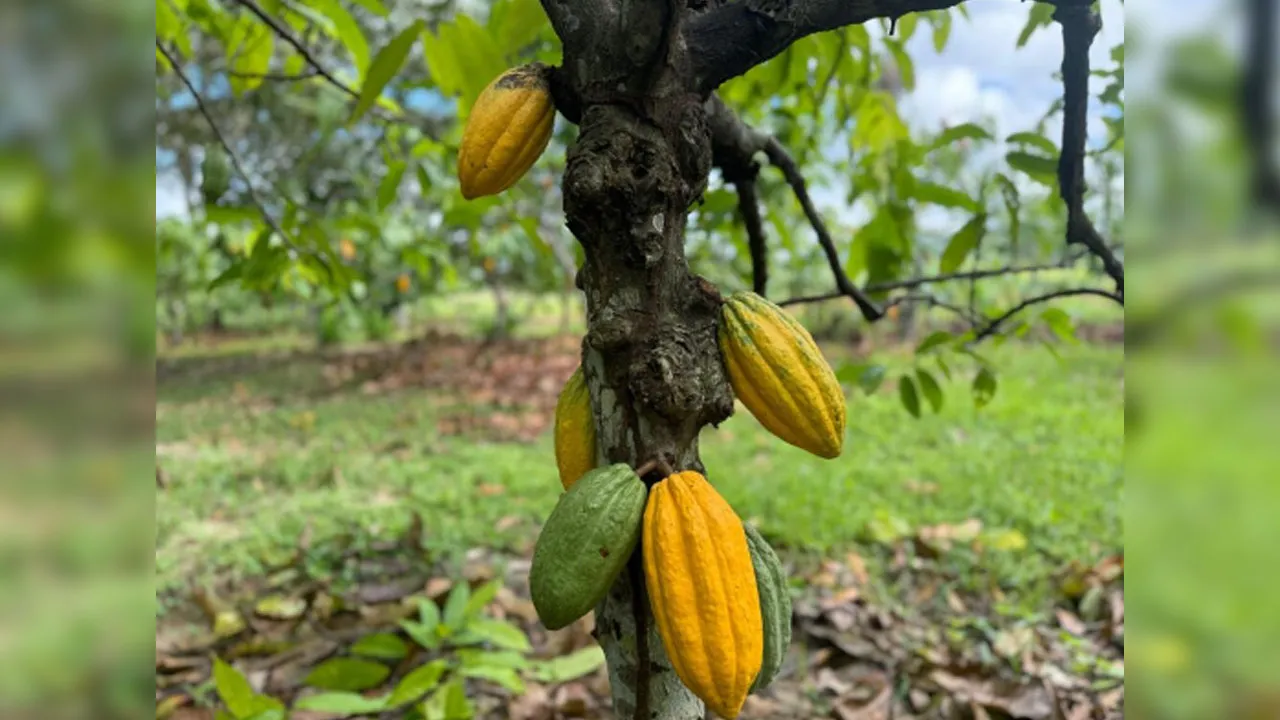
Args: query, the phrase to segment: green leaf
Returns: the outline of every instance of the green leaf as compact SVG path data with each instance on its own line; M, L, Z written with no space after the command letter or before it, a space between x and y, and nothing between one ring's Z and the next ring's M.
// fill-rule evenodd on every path
M465 14L457 14L452 24L440 26L440 40L449 44L460 76L455 79L460 90L459 117L465 118L481 91L494 79L507 69L503 53L491 35L471 17Z
M356 658L333 658L314 668L303 681L310 686L329 690L350 691L361 691L377 686L385 680L390 671L388 667L380 663Z
M494 619L480 618L468 623L463 636L468 640L486 641L496 647L524 652L530 650L531 646L528 639L520 629L511 623ZM459 642L463 642L463 637L459 637Z
M1078 342L1075 333L1075 328L1069 315L1064 311L1058 308L1047 308L1041 314L1041 318L1051 329L1056 335L1065 341L1070 342Z
M936 52L940 53L944 50L949 38L952 25L952 18L950 14L947 10L940 10L936 11L931 11L926 14L930 21L933 28L932 41Z
M402 639L392 633L377 633L363 637L351 647L351 653L381 659L398 660L404 658L408 652L408 646Z
M455 583L446 601L443 614L443 624L452 631L462 630L467 618L466 611L470 596L470 588L466 581L460 581Z
M994 396L997 388L997 382L995 376L988 367L984 366L980 368L973 381L972 390L975 406L980 409L988 404Z
M503 582L499 577L487 583L472 593L465 606L464 615L469 618L477 616L493 601L499 591L503 586Z
M1020 132L1009 135L1006 139L1006 143L1013 144L1029 145L1033 147L1041 150L1050 155L1056 155L1059 151L1057 146L1048 138L1038 133L1028 132Z
M1048 26L1052 21L1052 16L1054 8L1052 4L1036 2L1032 4L1027 22L1020 33L1016 44L1016 48L1022 48L1028 41L1033 33L1040 28Z
M934 140L930 148L931 150L941 148L963 139L969 139L977 141L993 139L991 134L984 128L974 123L965 123L944 129Z
M976 211L978 207L978 202L963 191L928 181L916 181L911 194L918 200L946 207L966 209Z
M336 0L310 0L310 5L316 10L332 21L335 35L352 56L357 73L357 78L363 78L370 65L370 53L368 43L359 25L349 12Z
M374 14L384 17L388 15L388 11L379 0L351 0L356 4Z
M921 411L919 398L916 386L912 376L905 374L899 378L898 385L900 401L904 408L913 416L917 418L921 417Z
M954 338L951 333L944 331L935 331L918 344L915 350L915 355L921 355L950 342Z
M943 406L944 399L944 395L941 387L934 377L927 371L923 369L917 369L916 375L921 391L932 407L935 413L940 412Z
M437 690L423 705L422 710L425 720L470 720L475 713L466 696L464 682L461 678L456 678Z
M466 677L488 680L505 688L517 695L523 694L525 690L525 685L515 670L508 668L489 666L477 666L473 667L463 667L459 669L459 673Z
M229 68L244 75L232 75L228 79L233 94L241 95L258 87L264 81L261 75L268 70L273 49L275 35L270 29L248 16L244 16L236 22L227 41L227 61Z
M378 211L383 211L395 201L407 165L402 161L397 161L388 165L387 172L379 184L377 192Z
M234 667L215 656L212 673L215 686L219 697L233 716L237 718L247 718L258 712L256 694L246 678Z
M419 609L419 617L421 624L429 630L434 631L441 623L441 615L439 605L432 599L427 597L419 599L418 605Z
M1051 188L1056 187L1057 159L1020 151L1013 151L1006 154L1006 160L1010 166L1026 174L1033 179Z
M387 697L367 698L357 693L345 692L327 692L305 697L297 701L293 706L295 710L304 710L342 715L355 715L376 714L388 709Z
M905 35L902 40L886 39L885 43L894 59L894 63L897 67L899 78L905 90L910 91L915 88L914 64L910 56L906 51L903 45L906 39ZM914 18L915 14L904 16L903 20L909 17Z
M456 654L460 663L464 667L478 667L482 666L510 668L519 670L529 666L529 661L524 655L513 651L490 651L470 649L459 649Z
M379 50L370 64L361 87L359 96L348 123L353 124L363 116L377 101L386 85L398 74L422 30L422 21L415 21Z
M506 0L495 5L488 24L488 31L508 58L514 58L529 45L534 42L549 26L546 14L538 0Z
M535 666L534 674L535 678L544 683L556 683L570 681L590 674L605 664L605 657L602 648L596 644L563 656L544 661Z
M437 630L439 624L435 623L429 626L423 623L416 622L409 620L401 620L400 626L417 644L426 649L432 649L437 647L441 644L441 639Z
M405 676L397 685L386 702L387 708L392 709L414 702L437 687L448 666L448 662L442 659L433 661L416 668Z
M985 232L986 213L977 213L951 237L941 257L940 264L940 270L942 274L952 273L958 270L973 250L979 245Z

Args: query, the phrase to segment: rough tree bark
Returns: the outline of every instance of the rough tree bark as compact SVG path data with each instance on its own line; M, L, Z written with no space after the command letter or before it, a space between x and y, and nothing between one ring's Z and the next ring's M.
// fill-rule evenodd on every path
M683 248L688 211L705 189L711 162L710 136L700 95L692 89L685 47L678 34L684 3L576 3L569 0L548 0L544 5L563 42L564 62L556 77L558 107L579 123L579 138L569 150L563 184L564 211L569 229L584 249L586 259L576 279L586 298L588 329L583 342L583 366L597 420L599 462L627 462L636 467L655 457L677 469L703 469L698 453L698 430L730 416L733 401L718 352L715 333L719 296L713 286L690 273ZM704 716L703 704L678 681L654 628L637 552L627 572L596 610L596 633L607 657L616 716L690 720ZM662 479L655 471L645 481Z

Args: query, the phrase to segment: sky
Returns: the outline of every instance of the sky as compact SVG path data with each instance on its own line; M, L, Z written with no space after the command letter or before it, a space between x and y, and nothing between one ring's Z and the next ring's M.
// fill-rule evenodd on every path
M1022 49L1014 48L1032 3L1015 0L969 0L969 20L956 15L949 42L941 54L933 50L929 28L923 24L909 45L915 64L917 87L903 99L900 110L912 126L937 128L941 122L956 124L993 116L1000 136L1030 128L1062 90L1052 76L1061 61L1061 36L1056 25L1039 30ZM1126 19L1152 41L1205 27L1225 9L1222 0L1129 0L1127 7L1118 0L1102 0L1103 28L1093 47L1094 67L1106 66L1111 47L1124 40ZM836 213L842 220L858 222L858 214L843 205L844 189L834 188L825 192L815 191L815 201L827 211ZM157 182L157 217L176 212L181 204L173 184ZM1090 108L1090 136L1101 137L1103 130L1098 108ZM1050 127L1051 138L1058 132L1057 127Z

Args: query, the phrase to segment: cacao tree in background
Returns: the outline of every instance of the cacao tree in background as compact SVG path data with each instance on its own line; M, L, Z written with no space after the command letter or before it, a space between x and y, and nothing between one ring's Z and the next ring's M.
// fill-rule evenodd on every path
M1112 48L1110 69L1090 69L1089 52L1100 19L1089 0L1053 0L1032 5L1023 38L1057 20L1063 35L1063 100L1048 112L1063 116L1058 143L1034 127L1008 138L1005 161L961 178L957 142L977 148L994 140L992 129L972 122L914 137L897 112L895 91L914 87L913 65L904 43L927 25L939 49L953 32L982 32L981 26L952 27L965 13L961 0L823 0L621 3L603 0L501 0L471 15L471 9L361 0L352 4L195 0L157 0L157 55L160 104L211 134L200 141L227 152L236 200L221 195L192 214L245 229L254 241L214 282L266 288L293 276L334 296L361 294L364 279L341 262L337 239L355 230L377 239L395 222L420 231L403 251L426 268L459 260L448 247L485 247L495 229L519 227L528 242L502 245L505 273L520 274L532 267L531 247L553 259L540 265L550 276L575 270L588 310L581 364L593 411L597 464L696 471L715 479L698 457L698 436L733 412L733 397L716 340L722 292L747 284L789 306L832 300L851 303L869 324L901 305L954 309L967 331L931 337L920 351L972 352L973 345L1017 325L1020 313L1059 297L1090 294L1124 304L1122 252L1092 220L1100 203L1084 200L1088 156L1123 150L1123 123L1107 122L1111 136L1102 147L1085 142L1090 75L1103 89L1096 99L1122 114L1123 47ZM512 64L533 60L548 63L556 110L565 121L544 161L503 195L464 201L453 180L461 122L427 122L427 110L464 119L485 85ZM618 717L697 718L705 709L673 673L635 573L622 573L596 611L597 632L607 658ZM1096 264L1102 279L1083 287L1054 287L999 309L977 301L978 282L1082 260ZM812 188L831 185L847 190L847 202L870 211L856 231L822 215ZM957 224L935 238L921 229L924 208L943 208ZM299 88L270 110L252 111L264 86L280 82ZM993 370L982 360L973 381L976 399L994 391ZM298 185L288 182L308 152L326 159ZM281 149L271 133L293 127L311 128ZM914 379L904 375L904 405L919 414ZM967 304L940 293L959 280L967 284ZM1065 314L1041 315L1055 331L1070 332ZM249 117L236 134L224 129L234 111ZM825 161L832 145L848 149L837 168ZM288 124L295 113L317 120L315 128ZM280 128L253 127L258 117L279 118ZM562 222L582 252L563 245ZM181 138L172 142L180 159L190 149ZM1024 243L1033 228L1038 248Z

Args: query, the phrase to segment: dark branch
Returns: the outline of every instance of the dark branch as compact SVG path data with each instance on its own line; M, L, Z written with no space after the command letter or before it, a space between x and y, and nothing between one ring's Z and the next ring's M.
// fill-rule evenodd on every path
M1276 17L1275 0L1248 0L1247 46L1240 100L1244 135L1250 148L1249 159L1251 166L1251 192L1254 203L1273 211L1280 211L1280 180L1275 169L1273 148L1275 143L1273 128L1274 66L1273 55Z
M712 132L713 163L727 173L726 180L732 182L734 177L742 174L756 152L763 151L770 162L782 172L815 232L829 264L839 293L853 300L866 320L874 322L883 316L883 312L860 290L847 277L832 238L823 219L814 206L807 190L806 182L795 161L781 144L773 137L750 128L716 96L712 95L706 103L708 122Z
M809 196L804 178L794 160L774 137L769 137L764 148L766 155L783 173L801 205L818 238L828 262L838 290L852 299L866 320L873 322L882 317L883 313L869 298L852 283L845 272L833 240L824 221L814 206Z
M1127 321L1126 347L1141 347L1154 341L1176 319L1194 308L1219 299L1225 295L1280 287L1280 272L1272 268L1234 272L1202 280L1181 292L1165 303L1156 312Z
M765 297L768 277L768 267L767 248L756 189L756 181L754 177L734 181L739 197L739 210L742 215L747 234L752 266L753 292Z
M269 81L289 82L306 80L317 76L319 73L315 68L311 68L304 72L295 74L267 72L263 73L249 73L232 70L225 70L226 74L232 77L243 78L254 78Z
M697 91L705 93L712 91L725 81L741 74L779 54L794 42L808 35L878 18L897 18L908 13L944 9L960 4L964 0L741 0L730 2L691 18L682 32L689 49ZM544 0L544 6L555 0Z
M250 201L260 213L264 221L272 231L281 237L282 241L293 247L291 240L273 218L258 195L251 178L205 104L204 99L182 69L176 58L157 39L156 46L185 87L192 95L197 108L207 123L215 138L226 154L233 168L245 183Z
M864 291L870 294L902 289L911 289L926 285L946 282L981 279L1016 274L1034 273L1068 267L1079 259L1078 255L1056 263L1021 266L1009 266L1005 267L918 277L902 280L869 284L864 287ZM780 306L818 302L844 297L842 293L833 292L810 296L800 296L781 301Z
M1073 288L1054 291L1026 299L990 322L976 334L970 344L975 344L996 333L1003 324L1026 308L1058 298L1074 296L1090 295L1108 298L1119 304L1123 305L1123 297L1117 293L1097 288Z
M1058 167L1059 192L1067 207L1067 243L1083 245L1101 260L1108 275L1115 281L1118 295L1123 303L1124 283L1124 269L1098 232L1084 209L1084 167L1087 137L1088 86L1090 70L1089 49L1101 24L1100 17L1091 10L1091 0L1058 0L1054 17L1063 27L1063 54L1062 69L1064 90L1062 147Z
M265 23L279 37L287 43L322 77L331 84L353 98L359 98L359 92L338 78L323 66L309 49L299 40L277 19L265 11L253 0L235 0Z
M944 301L931 294L925 293L912 293L899 296L893 299L887 304L885 309L895 306L910 304L920 304L947 310L959 316L971 325L976 325L978 318L965 308Z

